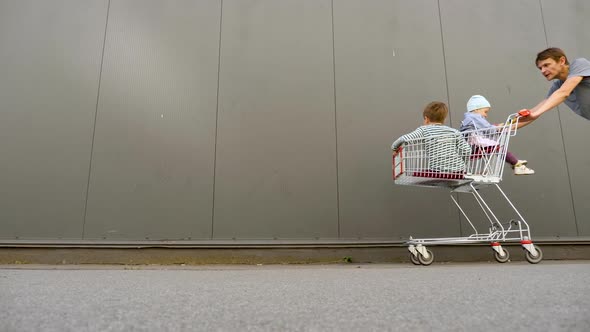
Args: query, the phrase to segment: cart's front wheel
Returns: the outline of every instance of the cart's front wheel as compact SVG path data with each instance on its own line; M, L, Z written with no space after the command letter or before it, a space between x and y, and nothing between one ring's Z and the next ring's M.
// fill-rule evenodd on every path
M543 256L542 252L540 249L540 248L535 245L534 247L537 253L537 255L532 255L529 251L525 249L525 257L528 262L532 264L536 264L540 262L542 260Z
M502 255L496 251L494 249L494 257L497 262L502 263L508 262L510 257L508 250L504 248L502 248L504 253L504 255Z
M421 265L420 261L419 261L418 257L417 257L412 253L410 253L410 261L415 265Z
M422 265L427 266L431 264L434 260L434 256L433 254L429 249L425 249L427 253L428 257L424 257L423 255L419 254L418 256L418 260Z

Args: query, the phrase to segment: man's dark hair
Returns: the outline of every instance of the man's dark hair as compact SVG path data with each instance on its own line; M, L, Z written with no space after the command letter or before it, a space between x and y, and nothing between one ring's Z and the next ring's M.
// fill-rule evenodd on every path
M544 50L538 53L535 61L535 65L536 65L541 61L551 58L557 62L559 61L561 57L565 57L565 64L569 66L569 64L568 60L563 50L559 48L553 47Z

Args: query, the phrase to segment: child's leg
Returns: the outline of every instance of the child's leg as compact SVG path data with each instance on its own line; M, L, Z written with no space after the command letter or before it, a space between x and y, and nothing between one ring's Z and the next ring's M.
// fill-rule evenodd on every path
M524 164L528 163L524 160L518 160L518 158L511 153L507 152L505 161L513 166L512 167L514 170L514 174L517 175L528 175L533 174L536 172L535 171L529 168Z
M505 161L511 165L514 166L518 163L518 158L512 154L512 153L508 151L506 154L506 156Z

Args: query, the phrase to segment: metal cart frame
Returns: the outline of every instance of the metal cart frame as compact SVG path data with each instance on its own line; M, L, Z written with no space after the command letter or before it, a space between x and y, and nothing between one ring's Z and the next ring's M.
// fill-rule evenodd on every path
M529 225L498 184L502 179L505 160L510 138L516 135L519 117L529 116L529 111L522 111L509 116L503 125L493 128L479 129L463 132L463 137L471 147L470 153L459 155L466 165L459 173L455 169L449 172L444 168L451 158L458 158L449 154L441 155L433 154L433 145L450 140L457 140L457 137L447 134L409 140L394 152L392 160L392 171L395 184L425 187L443 187L451 190L450 198L474 231L470 236L439 238L410 238L407 242L411 262L417 265L430 265L434 260L434 254L426 247L431 245L452 244L490 243L496 260L501 263L509 261L510 257L509 251L500 244L504 242L519 242L524 250L526 260L534 264L540 262L543 256L541 249L533 243ZM496 188L514 211L519 218L502 223L478 190L484 186L492 186ZM488 232L479 232L454 196L453 193L471 194L489 221Z

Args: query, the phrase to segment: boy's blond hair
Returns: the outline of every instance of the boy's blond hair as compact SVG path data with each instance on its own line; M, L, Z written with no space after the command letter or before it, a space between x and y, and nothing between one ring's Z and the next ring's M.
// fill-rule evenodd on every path
M444 103L435 101L428 104L425 108L423 112L423 116L427 118L432 122L443 123L448 115L448 106Z

